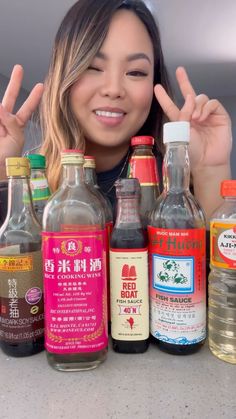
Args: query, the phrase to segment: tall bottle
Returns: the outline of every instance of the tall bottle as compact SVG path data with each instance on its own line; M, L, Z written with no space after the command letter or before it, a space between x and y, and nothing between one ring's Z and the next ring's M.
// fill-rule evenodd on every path
M31 171L30 184L32 193L33 203L35 211L40 223L42 223L42 218L44 209L49 198L51 194L50 191L46 174L46 163L45 156L38 154L30 154L26 156L30 162Z
M163 169L166 177L166 187L158 199L150 217L150 223L148 227L150 262L150 311L151 333L154 341L159 344L160 349L175 354L186 354L194 352L200 348L205 341L206 331L206 289L205 266L206 261L205 238L205 221L203 212L193 196L189 191L190 171L188 151L188 146L190 134L190 126L188 122L172 122L164 124L164 142L166 146Z
M106 256L105 218L103 210L99 200L90 191L85 183L83 170L84 158L82 152L78 150L64 150L62 154L61 161L63 168L62 184L58 190L49 200L43 215L43 250L44 272L45 302L45 343L49 364L57 370L66 371L76 371L96 368L106 358L108 343L107 320Z
M0 331L1 347L4 352L9 355L18 357L31 355L39 352L44 349L44 326L42 268L41 247L41 228L36 217L32 204L32 199L29 180L30 174L30 168L28 158L6 158L6 168L8 179L8 206L6 218L0 230L0 281L1 303L1 316Z
M221 194L224 199L224 201L220 207L216 209L211 218L210 227L210 243L211 249L210 254L211 256L209 280L209 300L208 315L209 337L209 345L210 349L215 356L229 363L236 364L236 180L224 180L221 185Z
M137 136L131 138L131 145L133 149L133 152L130 158L128 170L128 177L134 178L138 178L141 187L140 210L141 219L143 227L147 228L148 221L149 215L151 211L154 207L156 200L160 194L159 183L159 175L158 175L156 159L153 153L154 138L149 136Z
M112 207L110 202L105 196L102 192L97 183L96 168L95 158L92 156L84 156L84 172L85 182L88 186L90 188L91 192L95 194L100 201L103 208L105 214L106 236L106 240L107 272L107 291L108 313L108 323L110 328L110 286L109 263L109 249L110 237L113 225L113 216Z
M113 348L116 352L127 353L142 353L148 348L149 340L149 306L148 283L148 260L147 237L141 223L139 212L139 208L140 188L138 179L125 179L120 179L115 183L118 202L117 209L117 217L111 237L110 260L111 307L111 332Z

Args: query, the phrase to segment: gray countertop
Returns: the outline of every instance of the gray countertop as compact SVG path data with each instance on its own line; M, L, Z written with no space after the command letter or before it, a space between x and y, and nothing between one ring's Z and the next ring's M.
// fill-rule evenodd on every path
M175 356L164 353L152 344L146 353L138 355L128 355L118 354L109 349L107 360L95 370L80 372L58 372L52 369L47 363L45 352L26 358L10 358L0 351L0 419L7 419L70 419L103 419L107 418L114 419L133 418L137 419L160 418L167 419L171 418L192 419L198 418L231 419L236 418L236 366L220 361L210 353L207 344L196 354L185 356Z

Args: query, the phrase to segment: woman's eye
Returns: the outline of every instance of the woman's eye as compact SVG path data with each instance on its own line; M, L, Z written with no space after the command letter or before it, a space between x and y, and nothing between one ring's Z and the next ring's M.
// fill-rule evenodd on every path
M93 66L89 66L88 69L89 70L96 71L100 72L98 71L103 71L97 67Z
M134 77L146 77L147 75L147 73L143 71L137 70L132 70L134 71L129 71L127 74Z

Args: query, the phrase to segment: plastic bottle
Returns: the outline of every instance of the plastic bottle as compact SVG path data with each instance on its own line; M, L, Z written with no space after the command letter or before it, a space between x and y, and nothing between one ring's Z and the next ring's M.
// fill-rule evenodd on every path
M44 209L49 197L51 195L46 174L46 163L45 156L38 154L30 154L26 156L30 160L31 174L30 182L32 194L34 208L37 216L41 224Z
M1 342L1 347L4 352L9 355L18 357L31 355L39 352L44 349L44 326L42 268L41 247L41 228L37 219L33 208L29 177L30 177L30 167L28 158L17 158L6 158L6 169L9 180L8 189L8 206L6 218L0 230L0 279L1 301L1 326L0 330Z
M133 151L129 162L128 173L128 177L134 178L138 178L141 187L140 210L141 219L143 227L146 228L147 226L148 218L151 211L154 207L156 200L160 194L159 185L159 175L158 175L156 159L154 155L152 150L154 145L154 138L149 136L137 136L131 138L131 146L133 147Z
M45 301L45 344L49 363L54 369L65 371L76 371L96 368L107 356L108 339L107 324L107 297L106 274L106 240L104 212L99 200L90 191L84 181L83 165L84 161L83 153L78 150L64 150L61 159L63 170L62 182L58 190L49 200L45 208L43 218L43 249L44 271Z
M116 221L111 236L110 261L111 306L111 332L113 348L116 352L127 353L141 353L147 350L149 342L149 307L148 284L148 260L147 237L141 223L138 203L140 196L140 188L138 179L124 179L116 180L116 193L118 201Z
M209 345L210 349L215 356L229 363L236 364L236 180L226 180L221 183L221 194L224 199L224 201L220 207L216 209L211 218L210 227L211 262L210 263L209 286L208 290L209 294L208 323L209 329Z
M160 349L175 354L186 354L194 352L200 348L205 341L206 331L206 288L205 267L206 261L205 238L205 222L204 215L199 205L189 190L190 174L188 147L190 132L190 126L188 122L171 122L164 124L164 142L166 146L163 169L166 176L166 187L158 199L150 218L150 223L148 227L150 260L150 314L151 332L154 341L158 344Z

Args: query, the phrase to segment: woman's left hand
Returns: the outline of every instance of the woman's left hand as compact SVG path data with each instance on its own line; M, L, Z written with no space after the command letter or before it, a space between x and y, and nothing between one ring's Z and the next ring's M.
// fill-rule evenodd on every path
M232 142L231 121L229 116L225 109L217 99L209 99L204 93L197 96L189 80L187 73L183 67L178 67L176 71L176 77L185 102L181 109L178 108L161 85L156 85L154 89L157 100L170 121L189 121L191 125L191 137L189 149L191 166L192 170L196 169L197 171L209 167L230 165L230 154L232 146Z

